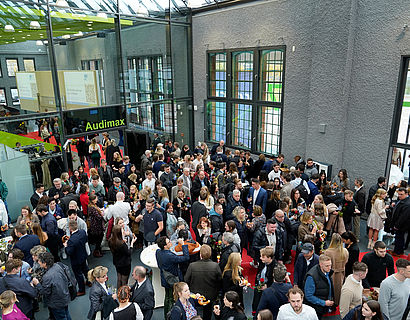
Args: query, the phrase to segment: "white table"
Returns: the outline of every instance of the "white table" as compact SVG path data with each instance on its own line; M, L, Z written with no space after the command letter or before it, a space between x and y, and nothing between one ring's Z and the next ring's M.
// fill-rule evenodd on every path
M154 290L155 308L162 307L164 306L165 290L161 285L161 280L160 271L158 267L155 253L160 248L155 244L149 246L142 251L140 256L140 260L146 265L152 268L152 283Z

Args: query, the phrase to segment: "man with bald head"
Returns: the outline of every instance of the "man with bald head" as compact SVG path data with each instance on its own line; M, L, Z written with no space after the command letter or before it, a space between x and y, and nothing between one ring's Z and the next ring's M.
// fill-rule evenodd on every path
M152 285L150 281L146 275L146 269L141 266L136 266L132 273L132 277L135 281L134 285L131 288L131 295L130 302L134 302L138 304L143 314L145 320L150 320L152 316L155 305L154 294L154 290Z
M128 225L129 221L128 214L130 213L131 209L130 205L129 203L124 201L125 199L125 194L122 192L118 192L116 195L116 201L114 205L110 205L105 212L105 219L110 220L113 216L114 220L118 217L122 218L124 222L124 224Z

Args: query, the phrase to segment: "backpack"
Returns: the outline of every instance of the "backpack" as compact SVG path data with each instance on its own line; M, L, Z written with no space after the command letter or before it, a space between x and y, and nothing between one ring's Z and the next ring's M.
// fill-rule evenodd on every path
M182 311L180 307L176 305L175 304L167 314L166 316L166 320L170 320L171 319L171 315L172 311L174 308L179 310L179 312L181 316L182 319Z
M167 212L166 231L168 237L170 237L175 231L178 220L174 214L172 213Z
M301 181L299 185L298 186L297 185L295 189L299 191L300 195L300 197L306 201L307 200L309 196L308 192L303 183L304 181L302 178Z

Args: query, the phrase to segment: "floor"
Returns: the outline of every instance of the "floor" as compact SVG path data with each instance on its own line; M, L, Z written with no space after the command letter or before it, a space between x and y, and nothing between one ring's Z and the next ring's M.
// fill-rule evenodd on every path
M87 289L87 294L84 296L76 298L73 302L70 303L69 308L70 313L73 320L87 319L87 316L90 305L88 294L89 287ZM95 258L91 256L89 259L89 267L92 268L96 266L101 265L108 267L109 271L109 279L108 281L111 285L115 285L116 281L116 276L115 269L112 262L112 257L109 251L101 258ZM365 235L366 229L365 221L362 219L361 226L361 239L359 244L361 251L369 251L366 247L368 241ZM247 314L250 318L250 313L253 294L251 290L244 294L245 309ZM132 266L143 265L139 258L141 250L136 250L132 256ZM48 310L41 305L39 313L36 313L36 318L42 320L48 318ZM154 310L153 320L160 320L164 319L162 307ZM333 316L331 317L327 317L328 320L339 320L341 316ZM410 250L406 250L406 254L410 254ZM134 283L130 276L130 284ZM63 262L68 263L68 259Z

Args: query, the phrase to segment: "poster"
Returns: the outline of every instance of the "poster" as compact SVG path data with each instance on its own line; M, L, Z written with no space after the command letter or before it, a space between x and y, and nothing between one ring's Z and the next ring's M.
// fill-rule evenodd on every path
M38 91L37 86L36 77L35 73L23 72L17 72L16 75L17 86L20 99L33 100L37 100L37 93Z
M64 72L64 79L66 95L66 100L68 104L72 104L90 106L97 106L97 93L95 80L94 71L75 71L73 72Z

